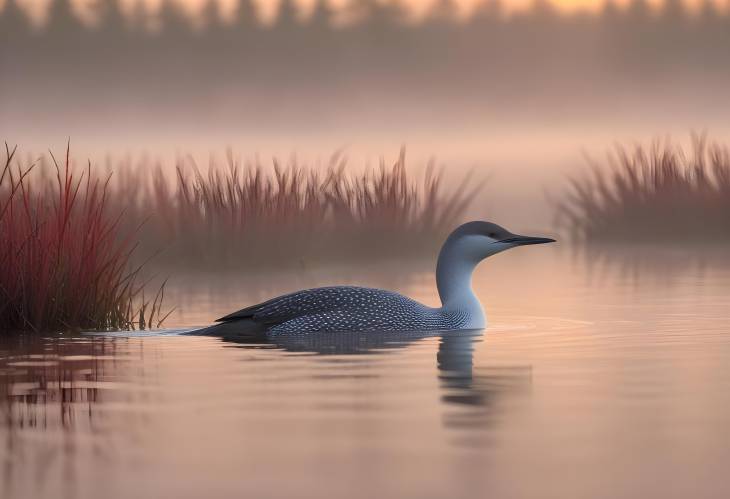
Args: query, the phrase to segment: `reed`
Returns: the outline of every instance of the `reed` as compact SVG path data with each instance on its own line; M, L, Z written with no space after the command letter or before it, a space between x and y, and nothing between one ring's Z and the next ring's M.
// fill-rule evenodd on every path
M691 153L671 141L655 142L649 147L638 145L631 149L620 146L608 158L607 164L591 163L590 174L569 178L569 189L557 207L559 222L568 229L576 240L588 243L624 242L681 244L730 242L730 151L727 146L708 142L704 136L693 135Z
M173 179L160 165L116 166L127 173L112 188L114 199L124 202L128 209L149 218L142 231L142 243L149 249L164 247L165 262L181 261L198 266L218 265L227 267L281 266L320 259L345 261L431 254L435 251L443 238L458 222L469 204L483 187L467 176L457 190L446 194L441 175L430 163L421 182L408 174L404 150L391 166L382 161L378 167L356 174L349 173L343 157L335 155L328 164L318 168L303 166L295 161L284 164L275 159L269 169L258 162L242 163L229 154L225 166L212 161L204 173L191 159L178 161Z
M162 290L145 300L144 264L150 254L161 252L155 263L187 268L261 268L299 266L309 263L431 256L449 231L460 221L467 206L484 186L467 175L455 191L445 192L441 174L431 163L420 181L407 170L404 150L393 164L383 162L358 174L349 172L345 158L336 154L325 166L307 167L293 160L286 164L275 159L269 168L258 162L241 162L228 153L225 165L214 161L203 171L191 158L180 160L173 170L154 162L108 161L106 173L88 163L83 168L73 167L68 148L60 164L50 153L34 163L18 160L16 150L7 148L0 183L0 330L125 329L160 325Z
M0 331L27 330L46 332L56 330L83 329L123 329L158 325L161 320L162 288L149 300L145 300L143 293L144 284L139 277L139 268L130 268L130 260L134 244L129 237L119 237L119 227L123 214L111 215L108 208L109 178L99 178L89 165L80 173L71 166L68 149L61 165L52 157L53 173L35 171L37 165L20 166L15 160L16 148L10 149L6 143L4 164L0 173Z

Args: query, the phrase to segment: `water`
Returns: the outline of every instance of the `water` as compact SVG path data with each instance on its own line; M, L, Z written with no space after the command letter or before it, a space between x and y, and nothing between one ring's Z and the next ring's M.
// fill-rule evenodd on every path
M452 498L481 497L507 498L726 497L730 443L726 433L730 420L730 264L720 257L680 254L640 259L635 252L580 255L555 247L518 249L489 259L475 275L475 289L485 303L491 326L483 333L420 337L322 337L293 344L237 344L206 337L174 336L122 337L87 336L0 339L0 494L3 498L318 497ZM252 301L302 286L356 281L398 289L431 304L437 300L428 270L376 272L371 267L300 271L284 276L177 276L170 288L171 301L181 304L168 326L179 327L201 324Z

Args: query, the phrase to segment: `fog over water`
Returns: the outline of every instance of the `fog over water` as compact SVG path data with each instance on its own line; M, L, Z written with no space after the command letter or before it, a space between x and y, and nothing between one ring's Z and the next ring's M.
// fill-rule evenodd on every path
M730 14L712 2L694 3L691 12L676 0L661 7L638 0L619 6L610 3L590 14L538 1L533 9L515 11L516 3L478 2L472 4L444 2L414 9L416 3L379 3L368 0L343 4L282 2L275 10L254 2L210 4L183 12L169 1L153 12L108 0L80 9L60 0L50 2L46 24L41 28L27 19L27 7L39 13L39 4L7 0L0 16L3 43L0 52L0 137L33 152L63 149L69 137L77 159L149 155L173 165L175 156L192 153L203 164L211 152L222 156L228 146L245 157L297 156L303 163L324 163L332 152L343 150L355 168L376 163L379 157L395 158L401 144L408 147L411 168L422 169L428 158L435 157L449 172L447 181L456 184L469 169L491 180L485 196L474 205L474 215L490 214L510 223L544 225L550 217L545 208L545 190L558 193L565 172L585 167L584 152L600 159L614 143L643 142L669 134L685 140L691 130L706 131L719 142L730 137L727 121L729 72Z

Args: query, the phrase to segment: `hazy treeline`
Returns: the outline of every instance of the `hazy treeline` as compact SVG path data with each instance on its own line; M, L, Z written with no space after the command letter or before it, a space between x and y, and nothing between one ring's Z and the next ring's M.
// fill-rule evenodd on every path
M730 83L730 15L708 0L691 14L679 0L669 0L658 10L643 0L633 0L625 9L609 2L599 13L564 14L545 0L538 0L529 11L507 15L497 0L483 0L467 18L460 18L452 0L439 0L424 17L415 23L403 3L354 0L345 8L352 22L334 23L337 12L324 0L318 0L311 14L303 16L293 0L282 0L272 23L261 23L255 1L241 0L232 16L223 16L216 2L210 1L203 9L199 23L193 23L175 2L166 0L154 15L140 5L127 16L115 0L100 0L95 4L96 22L85 25L72 12L68 0L52 0L46 25L34 28L15 0L8 0L0 16L0 104L17 110L22 105L46 105L60 98L73 102L78 96L85 105L113 100L118 105L152 105L159 112L184 104L207 110L218 105L222 113L246 111L250 117L267 113L273 105L313 110L322 102L355 104L366 98L369 102L434 103L442 99L463 103L467 111L480 104L495 105L519 95L568 96L574 101L597 99L601 90L611 89L612 94L660 85L661 92L690 88L692 83L703 85L703 93Z

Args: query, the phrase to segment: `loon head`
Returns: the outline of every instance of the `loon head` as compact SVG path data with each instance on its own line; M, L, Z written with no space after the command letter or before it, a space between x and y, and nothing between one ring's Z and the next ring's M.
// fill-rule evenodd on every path
M476 263L490 256L505 250L519 246L556 242L552 238L517 235L494 223L483 221L472 221L464 224L454 230L448 238L444 246L455 247L460 255Z
M486 318L478 299L471 289L472 272L481 261L492 255L517 246L555 242L550 238L525 236L515 234L494 223L482 221L474 221L462 225L452 232L442 247L437 263L436 274L437 286L442 303L442 308L446 310L456 310L467 315L468 319L463 329L478 329L486 326Z

